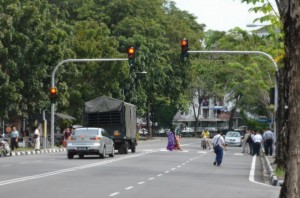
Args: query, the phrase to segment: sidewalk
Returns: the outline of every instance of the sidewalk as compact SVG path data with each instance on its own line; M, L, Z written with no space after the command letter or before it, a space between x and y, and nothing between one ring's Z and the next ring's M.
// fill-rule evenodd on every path
M41 154L48 153L53 153L66 151L66 149L64 148L58 148L50 149L52 148L42 149L38 151L33 150L35 149L31 150L25 150L27 151L23 150L23 152L21 148L16 151L12 151L12 156L16 156L29 155Z
M263 150L262 154L264 159L265 159L267 165L267 169L270 176L270 180L272 185L277 186L282 186L283 182L284 182L284 177L279 177L275 175L275 171L277 166L275 162L274 164L275 158L275 156L266 156L264 150Z

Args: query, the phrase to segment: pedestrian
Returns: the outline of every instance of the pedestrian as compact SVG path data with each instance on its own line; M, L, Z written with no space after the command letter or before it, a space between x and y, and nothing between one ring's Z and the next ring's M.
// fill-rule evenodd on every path
M249 154L252 155L253 155L254 151L253 148L254 150L254 140L253 142L254 134L254 130L250 130L250 134L246 141L248 143L249 147Z
M40 133L39 126L38 124L35 128L34 133L34 147L36 151L39 151L40 149Z
M206 129L204 131L203 130L201 134L202 138L201 143L203 149L206 149L208 146L209 151L211 149L209 141L210 135L209 131Z
M249 152L250 148L249 150L249 143L247 141L250 136L251 135L250 130L246 130L246 131L243 138L243 148L242 153Z
M10 143L11 145L11 149L13 152L14 148L18 149L18 144L19 132L17 130L15 126L12 127L11 135L11 139Z
M254 144L253 149L254 152L253 152L252 156L256 155L259 156L260 154L261 144L263 140L263 139L259 131L257 129L255 132L255 136L254 134L253 139Z
M180 144L180 133L178 129L175 134L174 132L175 140L175 145L174 149L176 150L180 150L181 151L182 150Z
M168 138L167 150L172 151L173 150L175 146L175 142L174 129L172 129L169 131Z
M70 135L71 135L71 131L69 127L67 127L63 132L64 139L63 142L63 146L66 147L67 141Z
M221 131L217 131L217 134L213 137L212 142L215 154L216 154L216 156L215 160L213 164L219 166L221 165L223 157L224 149L226 152L226 147L224 139L222 135L222 132Z
M274 133L269 129L271 128L266 128L265 132L263 134L264 145L265 151L265 155L268 156L268 155L272 156L273 152L273 144L275 141Z

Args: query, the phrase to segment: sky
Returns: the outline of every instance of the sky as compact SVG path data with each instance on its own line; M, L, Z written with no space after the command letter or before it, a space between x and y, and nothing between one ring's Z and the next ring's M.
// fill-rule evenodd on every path
M253 28L247 27L247 24L254 24L253 22L254 19L264 15L260 13L249 12L249 9L254 6L243 3L239 0L173 0L178 8L182 10L185 10L194 15L198 18L197 21L206 25L206 30L213 29L213 30L226 31L233 28L238 27L245 30L253 30ZM269 0L274 6L275 4L275 0ZM257 24L261 24L258 22L254 23Z

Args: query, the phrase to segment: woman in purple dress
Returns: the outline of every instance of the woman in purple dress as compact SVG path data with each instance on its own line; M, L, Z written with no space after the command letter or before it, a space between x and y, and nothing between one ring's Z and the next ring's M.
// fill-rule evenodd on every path
M172 151L174 149L175 145L175 138L173 130L174 131L172 128L169 132L168 137L168 139L167 150Z

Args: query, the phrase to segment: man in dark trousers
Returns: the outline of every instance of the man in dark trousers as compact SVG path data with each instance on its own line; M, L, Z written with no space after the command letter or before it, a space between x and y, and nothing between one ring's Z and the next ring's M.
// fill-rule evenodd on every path
M266 156L270 155L271 157L273 153L273 144L275 141L274 133L269 129L271 128L266 128L265 132L263 134L264 145L265 151Z
M223 139L222 133L223 132L219 131L218 130L217 135L214 136L212 140L213 147L216 154L215 162L213 164L217 166L220 166L222 162L223 156L223 151L224 153L223 149L224 150L226 151L226 147L224 137Z
M18 143L19 133L16 128L15 126L12 127L11 138L11 143L10 141L11 145L11 150L13 151L15 147L17 150L18 146Z

